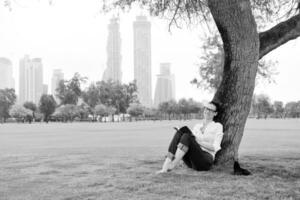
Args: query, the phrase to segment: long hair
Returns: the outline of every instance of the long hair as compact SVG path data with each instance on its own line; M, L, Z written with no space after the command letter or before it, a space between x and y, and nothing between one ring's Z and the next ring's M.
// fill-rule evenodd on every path
M215 105L217 114L218 115L214 116L213 121L221 123L220 122L220 118L218 116L221 111L221 108L220 103L219 103L215 101L212 101L208 103Z

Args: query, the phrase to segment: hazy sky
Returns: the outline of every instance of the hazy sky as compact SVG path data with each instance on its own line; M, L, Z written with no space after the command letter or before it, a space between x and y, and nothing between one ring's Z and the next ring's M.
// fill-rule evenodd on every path
M49 6L48 1L30 0L23 1L16 0L11 13L6 7L0 6L0 57L8 57L13 63L17 92L18 90L18 77L19 59L28 54L31 58L38 57L42 58L44 69L44 82L49 85L49 91L51 91L51 78L53 69L61 68L68 80L76 72L88 77L90 82L101 80L106 64L106 50L107 26L112 14L99 14L99 0L65 0L53 1L53 5ZM156 76L159 72L159 63L164 62L172 63L171 71L175 74L176 94L177 99L184 97L187 98L191 97L200 101L204 99L209 100L214 95L203 91L190 84L191 79L198 77L198 68L196 64L200 55L201 35L203 39L203 27L186 28L178 29L174 27L168 33L168 21L155 18L150 18L152 25L152 73L153 91L155 88ZM292 101L300 100L300 39L296 39L271 53L267 58L278 61L277 69L279 73L275 78L277 84L261 84L257 86L256 93L264 93L270 96L271 100ZM133 80L133 23L135 16L143 13L135 10L129 13L120 14L120 27L122 43L122 63L123 83Z

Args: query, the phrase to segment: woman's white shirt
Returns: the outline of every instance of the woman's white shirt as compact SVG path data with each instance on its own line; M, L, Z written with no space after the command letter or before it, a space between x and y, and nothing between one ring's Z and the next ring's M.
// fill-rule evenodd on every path
M203 150L209 153L214 157L215 157L216 152L220 150L221 148L221 143L223 136L223 127L220 123L212 121L206 125L204 132L201 131L202 128L204 124L203 123L199 123L195 125L192 131L194 136L195 136L196 140L200 146ZM213 148L213 150L206 148L203 146L201 146L201 142L205 142L211 144Z

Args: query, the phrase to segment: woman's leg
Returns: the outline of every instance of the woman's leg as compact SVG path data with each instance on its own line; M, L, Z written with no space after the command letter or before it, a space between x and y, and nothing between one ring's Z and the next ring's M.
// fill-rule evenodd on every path
M185 152L180 151L178 150L178 146L180 146L180 150L185 147L183 147L181 143L181 146L180 143L181 139L184 134L191 135L192 137L192 133L188 127L184 126L177 131L176 132L171 141L168 149L168 153L165 160L161 170L157 173L167 172L168 170L168 169L172 168L174 166L172 163L172 167L171 166L172 161L176 158L177 158L176 163L175 161L176 165L180 160L180 157L184 156ZM176 155L177 153L177 157Z
M191 168L195 170L200 171L208 170L212 167L213 163L213 156L209 153L201 149L200 145L199 145L195 139L191 139L190 142L188 151L183 158L183 161Z
M188 151L190 142L191 139L194 138L191 134L187 133L179 133L177 132L173 138L173 139L170 145L168 155L161 170L157 173L163 173L173 169L177 166L180 161ZM172 152L176 151L175 152L175 153Z
M174 160L169 164L169 169L172 169L177 166L180 160L182 159L187 165L189 167L199 171L204 170L209 170L211 167L213 163L213 159L212 155L207 152L202 150L200 146L195 139L194 135L184 133L181 137L176 151Z
M168 157L167 156L164 162L161 170L157 172L159 173L163 173L168 171L171 163L173 161Z
M187 126L183 126L185 127L180 128L175 134L173 137L173 138L170 143L168 150L168 152L167 156L170 157L171 160L173 160L179 143L180 143L181 137L185 134L191 135L192 137L192 132L190 130Z
M191 143L191 142L189 141L194 139L194 136L192 134L188 133L183 133L185 134L182 134L179 141L177 145L177 148L175 153L174 160L170 163L169 168L170 170L176 167L178 164L183 158L189 150L189 147Z
M182 159L186 153L187 152L181 149L182 148L177 148L175 155L175 157L173 161L172 160L168 167L169 170L171 170L175 168Z

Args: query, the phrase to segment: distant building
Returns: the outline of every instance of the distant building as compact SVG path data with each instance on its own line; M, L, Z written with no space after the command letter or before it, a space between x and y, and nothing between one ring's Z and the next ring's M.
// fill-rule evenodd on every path
M151 55L151 23L147 20L146 16L137 16L133 24L134 34L134 78L137 84L138 94L139 99L142 105L149 107L153 106L152 105L152 88Z
M175 79L174 74L171 74L170 70L171 64L169 63L161 63L160 66L160 73L157 77L156 88L155 90L154 105L157 107L160 103L171 100L175 100Z
M23 103L27 101L31 101L37 104L38 104L41 96L42 96L43 92L43 67L41 58L38 58L30 59L28 55L27 55L22 59L20 60L19 73L19 103Z
M58 102L58 98L56 96L57 92L56 91L57 87L58 89L59 83L62 79L63 81L64 79L64 74L61 69L54 69L53 72L51 80L51 93L56 101Z
M0 57L0 89L11 88L15 88L13 76L13 70L12 63L9 59L2 57Z
M121 39L119 27L119 18L114 17L110 20L110 24L108 25L108 29L107 50L107 67L105 70L103 74L102 80L106 81L111 80L115 82L120 82L120 84L122 80L121 63Z
M47 84L43 84L43 93L41 94L48 94L48 85Z

